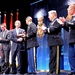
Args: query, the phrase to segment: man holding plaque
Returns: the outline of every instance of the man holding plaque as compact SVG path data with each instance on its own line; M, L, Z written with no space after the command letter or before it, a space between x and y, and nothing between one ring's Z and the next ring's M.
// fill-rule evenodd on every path
M18 20L16 20L15 23L15 29L11 30L11 39L12 43L11 47L12 61L12 74L16 74L16 72L21 73L22 69L22 61L23 63L21 55L21 51L25 51L25 45L23 37L23 35L22 34L26 31L24 29L20 28L21 26L21 22ZM16 62L15 61L17 55L18 61L18 67L16 71Z

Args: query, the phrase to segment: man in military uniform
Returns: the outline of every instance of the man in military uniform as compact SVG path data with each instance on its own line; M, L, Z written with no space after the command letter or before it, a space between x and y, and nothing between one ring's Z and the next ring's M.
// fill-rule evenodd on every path
M62 22L57 18L57 12L54 10L52 10L48 12L48 17L51 22L48 28L44 27L41 28L46 31L44 32L47 33L48 33L48 44L50 47L50 54L49 67L49 71L48 75L53 74L59 74L60 72L60 59L61 49L63 42L62 38L61 37L61 29L62 25L61 27Z
M66 20L65 18L60 17L60 20L64 23L63 27L67 27L69 32L69 61L71 70L71 74L68 75L75 75L75 47L74 49L75 41L75 4L73 4L69 6L68 9L68 15L70 15L72 17L68 19L70 20Z

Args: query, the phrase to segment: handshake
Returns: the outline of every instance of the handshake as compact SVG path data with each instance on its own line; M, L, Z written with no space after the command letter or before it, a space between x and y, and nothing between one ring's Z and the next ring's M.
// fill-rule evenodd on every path
M22 38L26 37L26 33L25 32L20 34L19 35L18 33L17 38L21 37Z
M28 35L24 32L25 33L18 34L17 37L18 39L17 40L18 42L22 42L24 38L25 39L27 36Z
M67 20L63 17L59 17L59 20L63 23Z

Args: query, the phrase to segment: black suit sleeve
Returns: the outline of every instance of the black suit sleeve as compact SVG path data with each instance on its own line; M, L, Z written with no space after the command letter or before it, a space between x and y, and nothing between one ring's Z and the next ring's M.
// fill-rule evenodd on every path
M65 25L70 27L74 27L75 29L75 17L73 17L72 20L68 21L65 22Z
M63 28L67 31L69 31L69 27L75 28L75 17L73 17L71 21L66 21L64 24Z
M49 32L47 33L51 32L50 33L53 32L57 31L57 30L63 26L60 24L56 21L54 23L54 24L49 26L46 30L46 32Z
M69 27L66 23L65 21L64 26L61 27L63 28L67 31L69 32Z
M27 34L28 35L27 38L33 37L36 36L36 30L37 32L36 25L34 24L30 26L30 29Z

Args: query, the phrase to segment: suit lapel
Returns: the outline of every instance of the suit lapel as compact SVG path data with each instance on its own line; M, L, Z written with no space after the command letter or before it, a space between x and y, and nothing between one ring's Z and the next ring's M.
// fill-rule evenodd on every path
M21 28L19 28L18 33L19 34L21 34L22 33Z
M14 34L17 35L16 29L14 29Z
M27 29L27 32L29 32L30 28L30 24Z
M6 29L3 33L3 38L6 38L7 32L7 31Z

